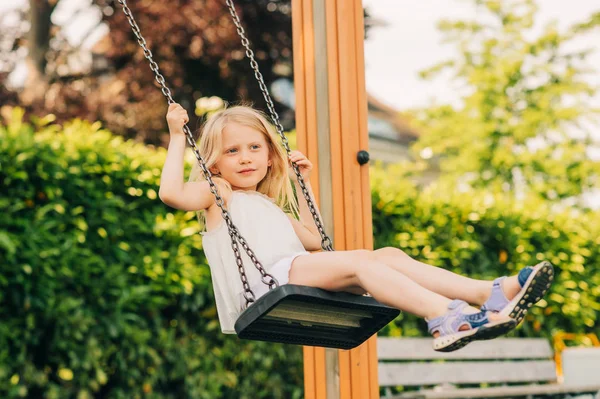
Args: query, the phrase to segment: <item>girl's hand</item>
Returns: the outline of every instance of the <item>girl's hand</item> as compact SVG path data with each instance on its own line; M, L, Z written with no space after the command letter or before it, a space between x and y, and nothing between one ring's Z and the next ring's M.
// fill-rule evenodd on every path
M307 158L306 156L299 151L292 151L289 157L290 163L290 167L289 174L293 181L297 181L297 177L291 165L292 161L296 163L303 178L307 182L308 182L313 166L311 162Z
M168 111L166 117L168 123L169 131L171 136L180 135L184 135L183 127L189 120L188 114L186 110L180 105L176 103L173 103L169 105Z

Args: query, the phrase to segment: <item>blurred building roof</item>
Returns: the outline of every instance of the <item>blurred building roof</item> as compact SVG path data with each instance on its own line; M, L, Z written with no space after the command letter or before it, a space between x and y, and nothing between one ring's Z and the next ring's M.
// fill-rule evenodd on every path
M391 141L406 145L418 139L419 133L413 128L409 124L406 119L402 116L400 112L391 106L379 100L372 95L368 94L368 124L369 136L373 138L377 138Z

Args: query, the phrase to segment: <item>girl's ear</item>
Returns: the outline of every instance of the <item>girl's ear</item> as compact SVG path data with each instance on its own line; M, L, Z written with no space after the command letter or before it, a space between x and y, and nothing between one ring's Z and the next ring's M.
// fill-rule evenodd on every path
M269 159L267 165L268 167L272 166L272 162L271 159Z
M209 167L209 171L214 175L218 175L219 173L218 169L215 167L211 167L210 169Z

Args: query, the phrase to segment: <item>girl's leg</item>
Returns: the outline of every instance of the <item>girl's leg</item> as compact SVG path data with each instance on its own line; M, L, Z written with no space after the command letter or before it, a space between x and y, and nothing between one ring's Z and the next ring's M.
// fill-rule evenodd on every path
M487 300L491 293L493 281L489 281L477 280L456 274L444 269L426 264L413 259L401 250L397 248L387 247L372 252L373 256L376 261L384 263L389 266L402 273L424 287L443 296L453 299L460 299L472 304L481 305ZM504 286L505 294L510 300L519 292L520 288L516 275L506 279Z
M431 291L384 263L374 259L371 251L359 250L314 253L296 258L289 273L289 283L310 286L332 291L355 291L358 286L370 293L376 300L389 306L423 317L431 319L446 313L451 301L443 296ZM477 312L477 309L471 308L468 312Z
M506 333L515 327L516 323L511 318L490 312L484 313L468 305L463 301L453 301L425 288L390 266L374 259L372 251L361 250L355 251L322 252L299 257L295 259L289 273L289 283L315 287L331 291L356 290L357 285L368 292L378 301L388 305L428 319L428 330L434 337L433 348L439 351L452 351L460 348L474 340L491 339Z

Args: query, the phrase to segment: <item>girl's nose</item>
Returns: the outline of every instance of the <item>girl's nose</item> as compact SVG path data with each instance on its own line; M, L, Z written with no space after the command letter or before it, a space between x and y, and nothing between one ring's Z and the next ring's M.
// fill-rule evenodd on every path
M239 162L242 163L246 163L250 162L250 158L246 152L242 152L240 155Z

